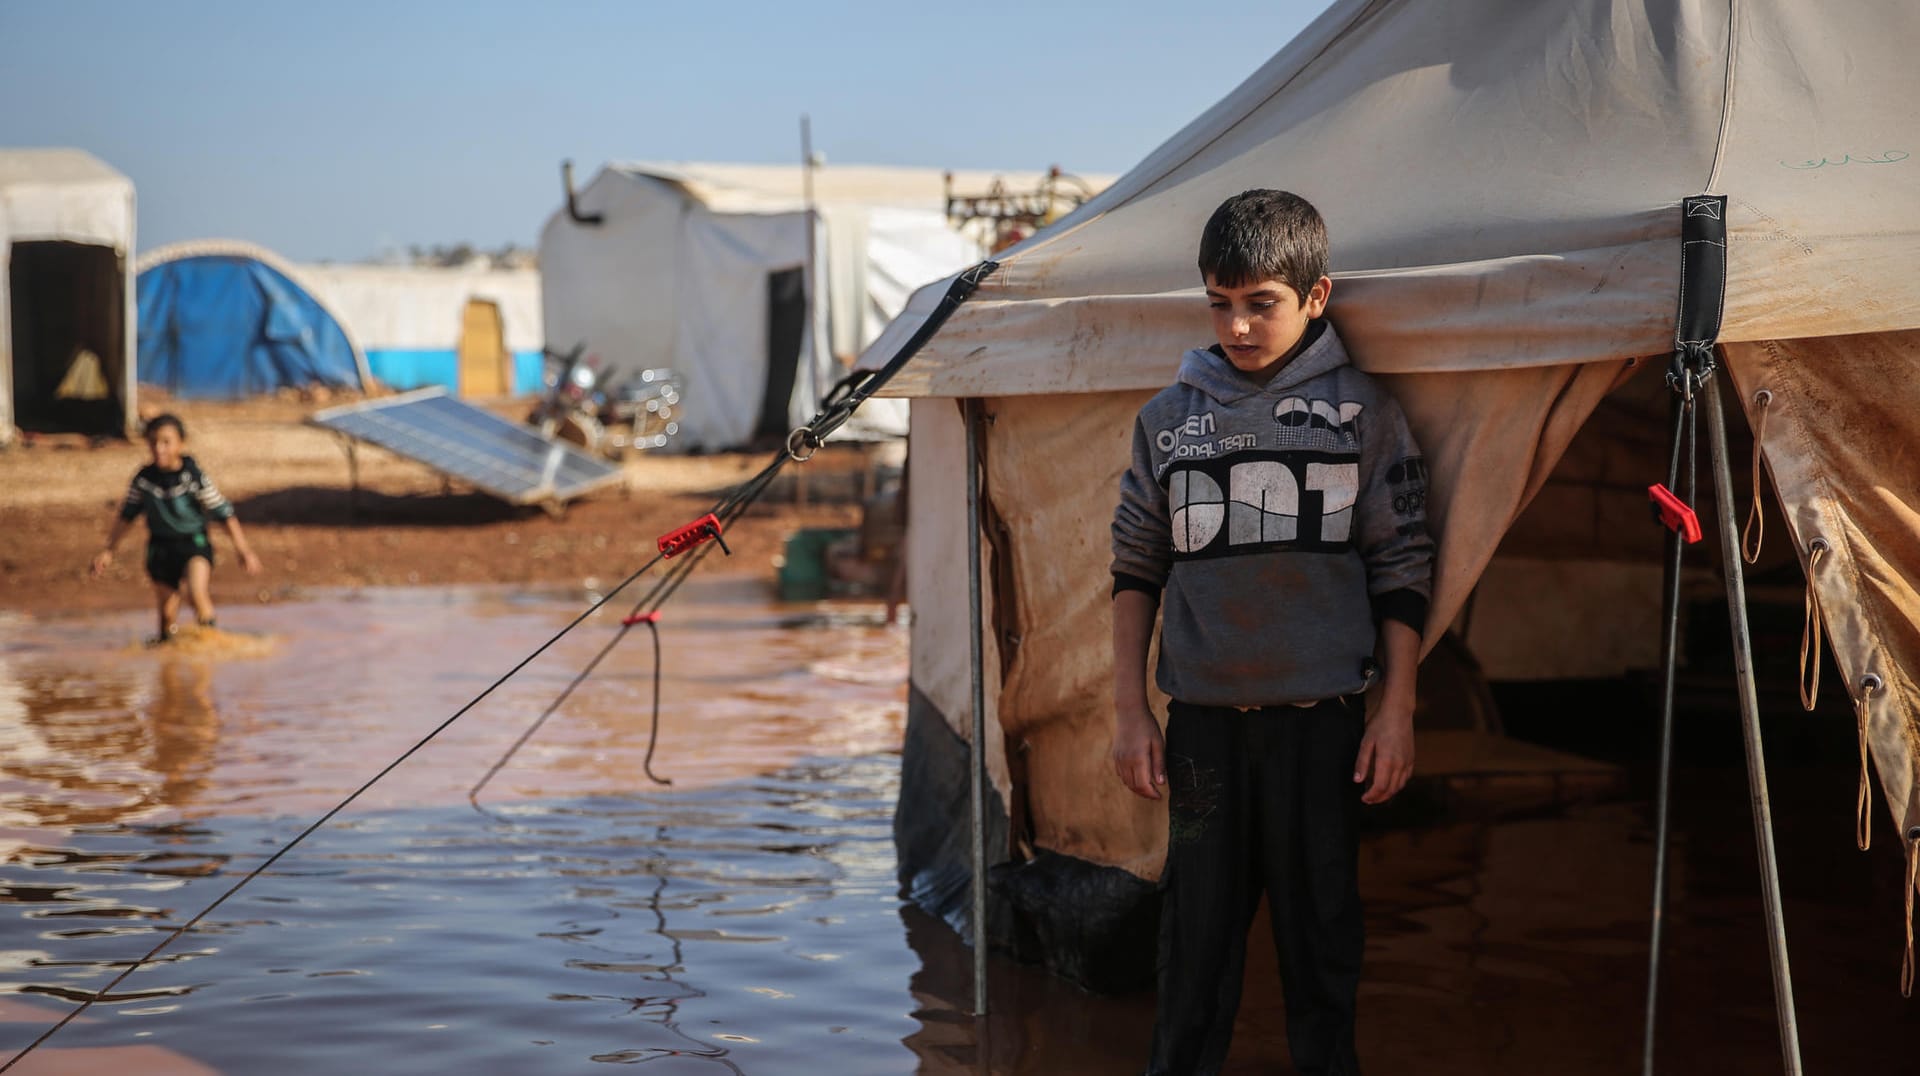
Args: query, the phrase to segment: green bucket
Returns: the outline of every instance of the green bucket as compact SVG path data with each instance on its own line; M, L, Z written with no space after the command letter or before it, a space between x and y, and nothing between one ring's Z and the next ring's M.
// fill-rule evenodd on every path
M778 587L780 600L791 602L824 600L829 595L830 583L827 567L827 550L834 544L855 535L856 531L849 528L808 528L796 532L789 537L785 545L783 561L778 570Z

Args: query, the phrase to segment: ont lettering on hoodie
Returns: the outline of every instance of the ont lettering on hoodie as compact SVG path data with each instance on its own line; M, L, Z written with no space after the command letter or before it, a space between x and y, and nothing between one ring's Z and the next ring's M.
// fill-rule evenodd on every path
M1425 526L1426 467L1396 401L1370 377L1353 367L1330 324L1265 385L1250 380L1214 349L1188 352L1177 381L1144 406L1135 425L1133 463L1123 478L1113 525L1113 572L1122 585L1163 589L1160 687L1176 698L1200 704L1264 705L1328 697L1366 688L1378 618L1403 619L1421 629L1431 585L1432 543ZM1271 661L1249 661L1248 650L1273 656Z

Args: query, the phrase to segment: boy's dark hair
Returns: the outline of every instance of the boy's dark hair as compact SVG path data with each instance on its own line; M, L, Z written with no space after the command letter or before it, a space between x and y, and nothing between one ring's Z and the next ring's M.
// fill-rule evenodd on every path
M1198 260L1201 275L1224 287L1242 287L1261 280L1278 280L1291 286L1302 303L1315 283L1328 273L1328 240L1324 221L1314 205L1292 192L1256 188L1228 198L1214 212L1203 229Z
M161 413L148 420L143 428L143 436L149 440L155 437L160 430L171 427L184 442L186 435L183 422L179 417L171 413Z

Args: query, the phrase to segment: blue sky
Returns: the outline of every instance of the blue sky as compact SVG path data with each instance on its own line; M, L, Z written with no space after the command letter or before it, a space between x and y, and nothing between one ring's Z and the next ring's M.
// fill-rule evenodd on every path
M1121 172L1253 71L1324 7L1324 0L1193 6L1130 0L971 4L592 2L335 0L331 3L217 0L0 0L0 144L81 146L133 177L138 187L141 247L214 236L257 241L298 260L355 259L414 243L530 244L559 200L558 161L570 156L582 181L608 158L797 162L799 113L811 113L816 148L838 163Z

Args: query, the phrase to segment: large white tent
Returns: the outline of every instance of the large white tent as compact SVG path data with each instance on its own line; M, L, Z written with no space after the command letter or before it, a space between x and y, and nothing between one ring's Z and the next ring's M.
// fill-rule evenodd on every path
M574 213L564 206L547 221L539 246L546 338L558 350L583 343L607 365L622 372L664 367L674 369L685 384L677 448L696 450L738 447L765 433L781 433L810 417L845 367L903 305L914 288L978 260L982 247L947 224L943 173L928 169L828 166L813 170L811 229L801 166L620 163L608 165L579 192ZM967 173L953 178L958 189L984 189L991 177ZM1039 182L1036 177L1007 177L1010 185Z
M0 149L0 445L12 440L18 427L116 434L128 431L135 420L134 293L132 275L135 226L135 191L130 179L80 149Z
M1619 518L1648 529L1644 494L1626 515L1604 506L1665 477L1664 463L1556 492L1556 469L1589 418L1616 405L1616 389L1675 349L1684 198L1706 192L1726 195L1725 306L1719 351L1747 414L1788 526L1771 548L1798 557L1826 620L1843 690L1859 704L1863 737L1899 836L1920 855L1920 423L1920 121L1920 69L1907 53L1920 37L1920 7L1892 2L1813 6L1781 0L1513 3L1496 0L1340 0L1266 65L1075 214L1013 250L889 386L913 399L910 577L913 703L902 797L903 870L918 890L965 853L939 833L963 827L969 681L963 433L959 399L981 400L986 535L988 765L993 786L1035 847L1152 878L1164 856L1164 808L1129 796L1109 767L1108 525L1137 407L1172 378L1182 350L1210 339L1193 258L1201 225L1222 198L1251 187L1283 187L1310 197L1328 218L1334 252L1333 318L1360 366L1389 380L1433 468L1429 513L1441 549L1428 646L1448 628L1528 505L1565 495L1553 524L1566 544L1598 550ZM884 363L938 306L946 284L923 288L862 362ZM1542 614L1532 630L1577 636L1591 624ZM1535 591L1536 613L1559 595Z

